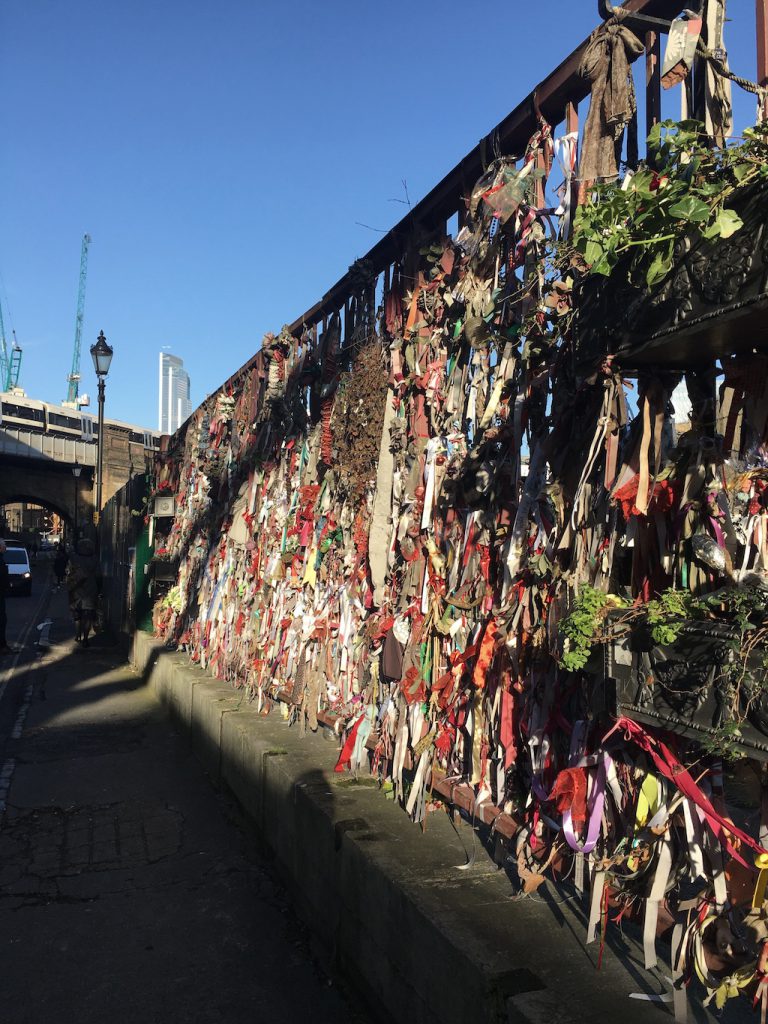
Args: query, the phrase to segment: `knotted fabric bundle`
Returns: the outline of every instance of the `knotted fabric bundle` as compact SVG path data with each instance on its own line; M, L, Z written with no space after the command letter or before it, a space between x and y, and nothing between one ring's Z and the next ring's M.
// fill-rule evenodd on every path
M590 109L586 120L579 175L580 179L588 182L615 177L618 173L618 164L624 130L636 112L636 101L630 63L645 51L643 44L633 32L622 24L628 14L619 8L613 17L592 33L580 65L580 75L592 82Z

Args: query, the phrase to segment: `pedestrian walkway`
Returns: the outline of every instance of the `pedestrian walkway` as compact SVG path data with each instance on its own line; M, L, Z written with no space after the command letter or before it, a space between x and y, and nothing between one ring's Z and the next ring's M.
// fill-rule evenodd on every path
M3 1024L170 1024L177 1021L199 1024L363 1022L364 1018L312 963L304 933L257 853L233 806L214 792L201 768L146 687L115 649L98 637L87 652L75 645L63 591L50 594L51 647L18 664L0 701L10 705L0 719L4 757L0 770L0 784L7 784L7 805L0 829L0 960Z

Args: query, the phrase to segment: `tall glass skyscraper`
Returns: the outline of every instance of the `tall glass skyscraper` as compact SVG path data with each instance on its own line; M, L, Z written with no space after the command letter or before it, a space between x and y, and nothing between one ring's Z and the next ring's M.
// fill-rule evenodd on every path
M193 410L190 398L190 378L183 365L183 360L179 357L162 352L159 359L159 429L161 433L173 434L189 416Z

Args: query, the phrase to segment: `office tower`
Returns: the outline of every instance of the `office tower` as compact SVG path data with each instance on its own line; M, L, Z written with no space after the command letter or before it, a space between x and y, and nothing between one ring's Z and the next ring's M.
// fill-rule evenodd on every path
M159 429L161 433L172 434L180 427L193 411L190 399L190 379L183 366L183 359L163 352L159 360Z

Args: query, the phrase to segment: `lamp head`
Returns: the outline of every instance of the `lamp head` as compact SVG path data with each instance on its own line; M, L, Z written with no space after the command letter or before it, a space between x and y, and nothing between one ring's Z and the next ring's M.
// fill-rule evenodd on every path
M101 331L95 344L89 348L93 361L95 370L97 375L100 379L108 375L109 370L113 355L113 348L108 344L103 331Z

